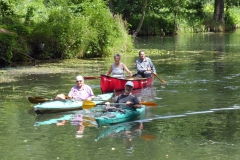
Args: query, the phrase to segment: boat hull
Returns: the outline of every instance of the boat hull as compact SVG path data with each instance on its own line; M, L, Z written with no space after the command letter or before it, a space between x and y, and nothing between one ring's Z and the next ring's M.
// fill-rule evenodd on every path
M35 112L38 114L40 114L46 111L61 111L72 110L81 109L82 107L83 101L69 100L52 100L54 101L49 101L35 105L34 108ZM100 99L98 100L94 100L92 101L96 104L100 104L104 102L105 101L109 100L113 97L113 93L106 93L108 94L103 94L96 96Z
M152 76L149 78L135 78L137 77L128 78L122 79L124 78L110 77L112 76L101 75L101 77L100 84L102 93L106 93L111 92L124 90L126 82L128 81L132 81L134 85L134 88L132 89L139 89L151 86L153 82L154 78L154 76Z
M145 114L146 108L146 106L142 105L142 107L135 110L125 106L122 106L120 107L126 111L125 113L119 112L106 112L104 113L100 116L95 118L96 122L97 122L98 126L105 126L119 123L128 122L136 119L140 117Z

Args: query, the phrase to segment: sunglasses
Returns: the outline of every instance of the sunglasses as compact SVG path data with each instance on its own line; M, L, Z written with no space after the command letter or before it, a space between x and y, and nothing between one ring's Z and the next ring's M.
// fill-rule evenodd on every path
M82 82L82 80L78 81L75 82L79 83L77 82Z

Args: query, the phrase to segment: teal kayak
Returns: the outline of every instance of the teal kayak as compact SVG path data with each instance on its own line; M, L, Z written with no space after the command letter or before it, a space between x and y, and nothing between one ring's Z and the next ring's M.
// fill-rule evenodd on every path
M133 109L129 107L124 106L120 106L124 111L125 109L125 113L117 111L115 112L106 112L104 113L100 116L99 117L95 117L96 123L97 121L98 126L104 126L114 124L126 122L128 122L132 120L134 120L140 117L145 114L146 108L145 104L144 106L143 104L141 108Z
M49 101L42 103L40 103L34 106L34 109L37 114L41 114L45 111L63 111L72 110L81 109L82 107L83 101L72 100L68 100L68 99L66 100L55 100ZM113 97L113 93L108 93L106 94L102 94L97 96L92 102L94 102L96 104L101 104L105 101L109 100Z

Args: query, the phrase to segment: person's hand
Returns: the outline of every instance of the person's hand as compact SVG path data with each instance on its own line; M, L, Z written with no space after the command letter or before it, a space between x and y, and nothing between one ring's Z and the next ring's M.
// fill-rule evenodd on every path
M66 99L66 96L63 94L59 94L54 98L57 100L62 100Z
M132 72L131 72L129 74L132 78Z
M128 106L130 106L132 103L133 102L127 101L126 104Z
M90 97L85 100L91 101L92 99L92 97Z
M105 104L108 108L110 106L110 102L106 102Z

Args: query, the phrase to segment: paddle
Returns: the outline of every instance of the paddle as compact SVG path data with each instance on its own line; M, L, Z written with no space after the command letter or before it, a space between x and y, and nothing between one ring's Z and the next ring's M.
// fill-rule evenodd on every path
M83 78L87 80L88 79L89 80L93 79L97 79L101 77L95 76L84 76Z
M55 99L49 99L42 97L34 96L32 97L28 97L28 99L31 103L35 104L42 103L47 101L51 101ZM68 99L67 95L65 98ZM61 100L60 98L59 100ZM63 98L62 100L64 100Z
M151 70L152 74L156 77L164 84L166 84L166 81L162 80L159 76L158 78L158 75Z
M28 100L32 103L36 104L41 103L52 100L53 99L49 99L41 97L28 97Z
M147 141L148 141L156 139L156 136L149 134L145 135L143 135L139 137L143 139Z
M97 76L84 76L83 78L87 80L96 79L101 78ZM133 80L133 77L129 76L125 76L125 79L132 80ZM111 77L118 78L122 78L122 76L118 77L117 76L113 77L115 76L109 76Z
M96 104L95 102L87 100L84 100L82 106L83 109L90 109L96 106L97 105L102 105L106 103L99 104ZM150 107L155 107L158 105L156 103L152 102L140 102L141 105L144 105ZM127 103L110 103L110 105L124 105Z

